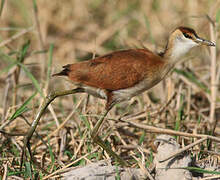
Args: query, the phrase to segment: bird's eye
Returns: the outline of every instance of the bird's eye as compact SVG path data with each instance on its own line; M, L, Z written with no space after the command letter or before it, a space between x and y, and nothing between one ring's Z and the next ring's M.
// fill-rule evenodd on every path
M192 39L192 38L189 34L185 33L182 34L187 38Z

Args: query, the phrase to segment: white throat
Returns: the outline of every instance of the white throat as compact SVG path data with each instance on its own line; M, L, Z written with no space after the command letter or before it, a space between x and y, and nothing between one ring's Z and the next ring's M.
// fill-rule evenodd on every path
M189 52L189 50L195 46L199 45L193 41L190 39L189 39L182 37L178 37L178 38L174 40L172 49L171 50L170 59L171 57L172 61L176 62L178 60L184 55L188 52Z

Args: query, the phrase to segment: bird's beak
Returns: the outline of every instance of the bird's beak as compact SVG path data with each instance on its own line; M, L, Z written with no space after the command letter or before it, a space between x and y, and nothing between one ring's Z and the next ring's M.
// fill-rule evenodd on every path
M199 44L200 45L213 46L215 46L215 43L208 40L203 39L199 37L198 36L195 40L195 42Z

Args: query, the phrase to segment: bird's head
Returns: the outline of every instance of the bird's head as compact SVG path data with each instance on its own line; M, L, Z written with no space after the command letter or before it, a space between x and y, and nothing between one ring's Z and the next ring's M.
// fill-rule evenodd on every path
M196 46L204 45L209 46L215 46L215 43L212 42L208 40L206 40L198 36L196 32L192 29L187 27L178 27L170 35L167 47L168 52L170 57L176 60L185 54L192 48Z

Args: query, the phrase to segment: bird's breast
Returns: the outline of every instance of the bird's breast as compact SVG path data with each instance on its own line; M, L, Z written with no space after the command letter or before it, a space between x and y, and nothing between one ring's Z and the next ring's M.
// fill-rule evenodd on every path
M150 82L149 79L145 78L145 79L141 81L134 86L129 88L117 90L113 91L114 98L118 100L116 101L121 101L128 100L137 95L138 95L151 88L161 80L162 79L152 79Z

